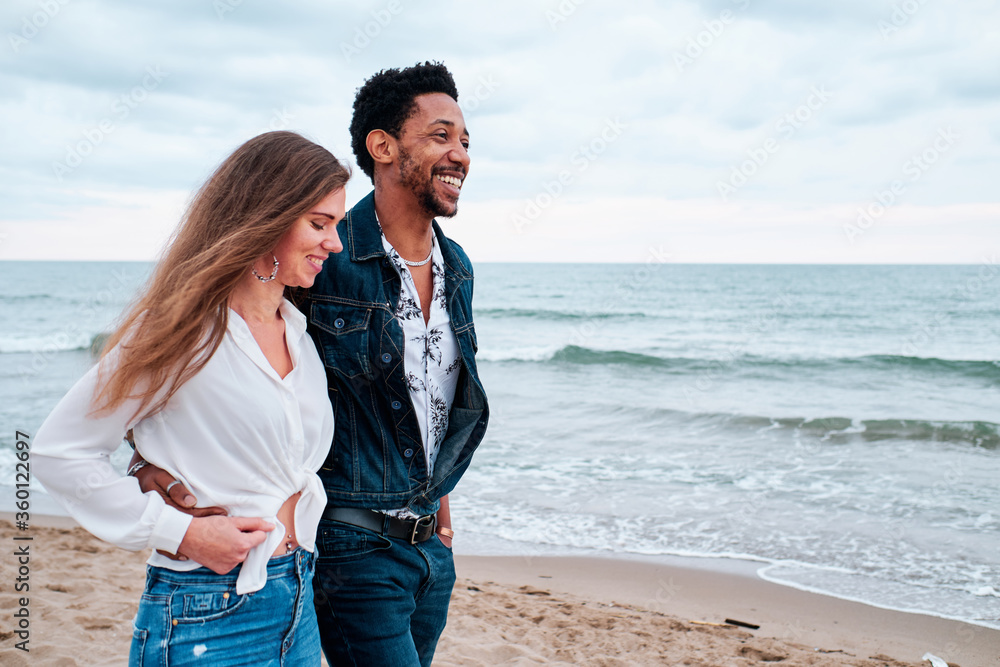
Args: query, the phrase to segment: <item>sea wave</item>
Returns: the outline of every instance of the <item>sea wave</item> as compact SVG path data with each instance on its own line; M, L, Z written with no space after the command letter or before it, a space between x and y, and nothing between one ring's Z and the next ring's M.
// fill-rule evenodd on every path
M504 502L496 498L464 500L463 514L474 519L469 537L473 551L484 555L507 554L528 557L552 555L611 555L651 562L690 557L746 561L735 567L755 571L757 576L774 583L890 609L934 615L999 628L995 615L989 613L994 603L992 588L968 585L971 576L961 565L915 551L904 542L887 540L876 549L865 551L864 559L859 562L857 552L832 542L826 552L800 553L801 533L769 529L763 537L734 527L734 522L708 514L697 520L642 514L627 517L570 509L566 506L549 507L523 502ZM930 581L914 580L917 573ZM967 586L948 585L955 581Z
M859 364L871 367L878 367L933 372L940 372L995 379L1000 379L1000 360L955 360L930 357L919 357L896 355L870 355L854 358L838 358L831 361L840 364Z
M16 294L0 296L0 307L9 304L31 303L31 305L48 300L58 300L62 298L58 295L43 293L35 293L31 294Z
M701 433L714 430L728 431L737 434L789 431L818 446L843 444L849 442L907 441L912 442L945 443L978 447L991 450L1000 450L1000 424L981 420L927 420L900 418L861 419L844 416L772 416L723 412L693 412L665 407L635 406L619 406L609 412L609 416L631 423L643 423L670 424L682 431Z
M526 318L561 321L600 320L618 318L622 319L643 318L651 317L649 313L638 311L615 312L601 311L597 312L575 311L565 311L546 309L507 308L476 308L476 314L477 318L485 316L501 319L506 318Z
M105 339L107 334L102 333L94 334L76 332L74 333L59 333L45 336L27 337L0 337L0 354L13 354L34 353L49 354L59 352L67 352L85 350L92 350Z
M728 368L748 367L791 368L811 371L860 369L867 370L924 372L930 374L959 375L1000 381L1000 361L988 360L954 360L929 357L914 357L898 355L867 355L856 357L802 358L796 357L778 358L747 354L717 357L665 357L647 353L623 350L606 350L574 345L544 348L513 348L505 350L482 350L480 357L488 361L554 362L583 365L627 365L639 367L660 368L697 372L705 370L724 371Z
M696 363L697 359L665 358L641 353L617 350L603 350L573 345L538 347L527 346L501 349L480 348L477 354L478 359L489 361L506 362L556 362L582 364L626 364L644 366L664 366L675 364Z
M820 442L838 443L847 440L858 440L866 442L876 442L886 440L901 440L921 442L934 442L971 445L993 450L1000 449L1000 424L984 421L943 421L904 419L879 419L857 420L845 417L823 417L819 418L740 416L725 415L728 426L740 426L763 429L793 429L803 434L817 437Z

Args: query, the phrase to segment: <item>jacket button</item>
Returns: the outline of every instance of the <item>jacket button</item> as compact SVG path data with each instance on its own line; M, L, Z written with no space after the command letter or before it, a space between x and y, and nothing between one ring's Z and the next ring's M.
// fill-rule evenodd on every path
M343 318L337 318L334 323L334 327L339 329L344 327L345 323L345 322Z
M394 410L399 410L402 406L401 402L397 400L394 400L391 405Z
M392 360L392 356L388 353L384 353L381 358L384 364L385 363L390 363Z
M412 457L414 453L414 449L407 448L403 453L406 458Z

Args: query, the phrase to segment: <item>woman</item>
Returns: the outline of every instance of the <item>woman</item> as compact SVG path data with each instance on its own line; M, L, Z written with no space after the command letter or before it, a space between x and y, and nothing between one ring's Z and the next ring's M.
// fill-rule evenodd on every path
M336 227L345 210L346 169L330 152L292 132L269 132L247 142L228 157L197 194L146 290L108 341L104 358L69 391L37 433L32 455L36 476L84 527L102 539L129 550L152 548L179 555L180 561L154 552L148 562L146 587L139 606L131 649L130 664L321 664L311 585L316 527L327 499L316 473L329 450L334 426L324 370L302 315L283 296L287 287L310 287L329 253L342 250ZM204 504L224 507L229 515L192 518L166 505L157 493L142 494L134 478L118 476L107 460L131 427L146 459L180 479Z

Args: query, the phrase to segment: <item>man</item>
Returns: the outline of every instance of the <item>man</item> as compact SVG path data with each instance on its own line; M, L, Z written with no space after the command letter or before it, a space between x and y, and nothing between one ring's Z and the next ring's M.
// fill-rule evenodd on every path
M485 432L489 408L474 361L477 344L471 310L473 279L471 264L462 249L443 235L434 217L453 217L469 166L468 137L453 78L442 64L427 63L403 69L387 69L371 77L357 92L351 126L352 146L361 169L373 180L375 190L353 208L338 226L344 251L329 258L312 288L297 299L326 366L336 425L332 449L320 473L329 501L317 535L316 606L325 656L332 665L429 665L445 622L455 575L451 548L451 524L447 495L462 476ZM173 478L150 467L137 473L144 489L165 492ZM179 484L167 494L178 503L189 493Z

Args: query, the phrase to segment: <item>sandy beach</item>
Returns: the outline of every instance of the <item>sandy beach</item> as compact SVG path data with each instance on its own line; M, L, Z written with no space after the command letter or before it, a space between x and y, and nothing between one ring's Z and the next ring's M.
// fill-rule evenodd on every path
M454 593L451 614L434 664L444 666L511 665L653 665L734 666L779 663L783 665L894 667L931 664L921 659L927 651L961 667L1000 666L1000 631L922 615L889 611L772 584L755 577L752 564L725 560L684 559L667 565L636 560L554 557L457 557L459 580ZM67 518L34 516L28 531L16 531L8 515L0 515L0 535L6 545L2 562L7 581L0 595L0 663L7 665L125 665L133 617L144 580L145 553L128 553L95 539ZM16 559L14 549L29 544L30 556L29 592L15 593ZM28 597L29 653L18 650L14 613L22 613L21 597ZM727 618L761 626L757 631L726 624Z

